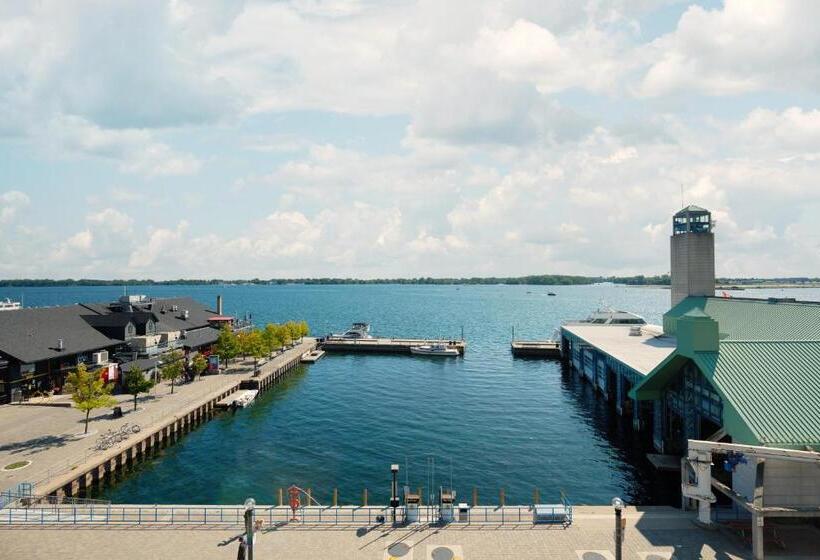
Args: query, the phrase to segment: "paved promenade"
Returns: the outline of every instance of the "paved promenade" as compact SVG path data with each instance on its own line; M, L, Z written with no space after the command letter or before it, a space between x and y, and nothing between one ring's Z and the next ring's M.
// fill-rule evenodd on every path
M377 527L365 532L362 528L302 527L264 528L258 536L255 558L270 560L346 559L377 560L489 560L512 559L613 560L613 515L610 507L578 507L573 525L566 529L553 526L472 526L453 524L441 529L423 525L407 528ZM42 529L38 528L12 529L0 527L0 548L11 558L77 558L108 560L140 558L166 558L200 560L237 558L237 528L153 528L142 526L124 529L92 528ZM741 547L736 539L718 532L698 529L692 524L690 515L671 508L657 507L638 511L631 507L626 510L627 526L624 547L624 560L668 560L674 552L676 560L733 560L750 558L750 552ZM449 548L453 555L438 549Z
M169 383L162 383L153 388L150 395L141 395L138 401L138 411L133 411L133 397L129 395L116 395L124 411L124 418L114 419L110 408L94 411L89 422L89 436L83 437L84 415L75 408L60 406L0 405L0 467L19 461L31 461L31 466L11 471L0 471L0 490L14 488L18 482L35 482L35 492L48 481L68 473L74 465L81 464L100 452L93 449L99 434L111 429L117 429L126 422L140 424L144 430L169 419L182 410L204 400L210 395L226 389L253 375L253 361L236 359L226 373L205 376L196 381L176 386L172 395ZM263 364L262 369L265 373L313 346L313 339L308 340ZM70 402L69 396L64 396L56 401Z

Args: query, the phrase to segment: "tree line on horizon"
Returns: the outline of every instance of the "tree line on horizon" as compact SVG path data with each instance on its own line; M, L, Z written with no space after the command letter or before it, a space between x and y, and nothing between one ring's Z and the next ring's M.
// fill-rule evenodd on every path
M318 285L383 284L416 285L586 285L607 282L626 285L653 286L670 286L670 275L603 276L555 275L533 275L517 277L475 277L453 278L420 277L406 278L385 278L367 279L328 277L277 279L186 279L164 280L140 279L0 279L0 287L50 287L85 286L141 286L164 285L277 285L295 284ZM788 283L820 283L820 277L790 277L768 278L750 277L748 278L717 278L716 283L723 284Z

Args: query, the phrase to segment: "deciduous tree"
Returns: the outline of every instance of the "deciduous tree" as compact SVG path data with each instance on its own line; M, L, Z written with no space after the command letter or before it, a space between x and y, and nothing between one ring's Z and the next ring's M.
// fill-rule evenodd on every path
M80 362L75 370L67 376L66 384L76 408L85 412L85 428L84 433L88 433L88 424L90 412L95 409L113 406L117 404L117 400L111 396L113 384L106 384L97 372L88 372L86 366Z
M137 401L139 393L147 393L152 388L154 384L152 380L146 378L143 372L140 368L135 366L126 373L124 377L124 386L127 393L133 395L134 399L134 411L137 407Z

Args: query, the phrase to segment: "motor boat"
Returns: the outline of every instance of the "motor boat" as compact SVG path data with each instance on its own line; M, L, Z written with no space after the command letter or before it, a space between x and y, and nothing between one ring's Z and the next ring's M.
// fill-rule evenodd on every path
M332 334L330 338L353 339L371 339L375 338L370 334L370 326L368 323L360 322L355 322L348 330L341 334Z
M617 310L610 307L602 307L591 314L588 318L584 320L569 322L565 324L584 324L607 325L646 325L647 323L644 318L636 314L629 312Z
M457 348L448 346L444 344L433 344L429 345L425 345L411 346L410 349L411 354L428 356L447 357L456 357L460 354Z
M0 311L18 310L22 308L21 302L13 301L9 298L5 298L5 300L0 300Z

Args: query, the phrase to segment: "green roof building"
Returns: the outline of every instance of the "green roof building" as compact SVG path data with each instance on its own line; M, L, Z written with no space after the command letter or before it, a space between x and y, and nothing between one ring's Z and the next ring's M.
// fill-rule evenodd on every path
M664 452L679 453L685 449L686 439L703 439L724 434L736 443L799 449L820 448L820 303L796 301L792 299L767 299L687 297L664 315L664 334L676 338L676 348L631 389L629 396L639 401L654 401L653 436L656 448Z

